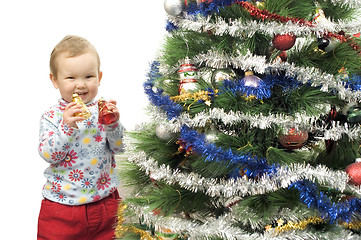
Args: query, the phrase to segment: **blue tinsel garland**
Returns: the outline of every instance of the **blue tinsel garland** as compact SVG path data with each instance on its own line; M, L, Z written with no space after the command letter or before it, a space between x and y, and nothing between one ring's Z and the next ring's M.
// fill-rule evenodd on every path
M199 14L205 16L209 15L216 12L219 12L219 8L234 4L235 3L240 1L238 0L213 0L210 2L206 1L198 4L194 2L190 2L186 8L186 12L190 15L197 15ZM247 2L249 1L245 0L243 1Z
M165 28L167 32L171 32L179 29L178 28L178 27L173 24L172 22L168 21L166 23L166 27Z
M351 222L352 215L356 213L361 214L361 203L360 199L353 198L344 202L337 203L333 203L327 195L323 192L318 190L318 188L316 184L307 180L303 181L299 181L294 183L290 186L298 190L300 194L300 200L310 208L316 208L320 213L322 218L327 219L332 223L336 223L338 219L339 220L349 223Z
M268 74L262 78L260 82L258 87L245 86L243 79L235 80L223 80L223 84L220 88L220 94L227 92L231 92L235 95L239 94L248 96L252 95L257 97L257 99L265 99L271 97L271 89L276 85L283 87L283 92L287 91L292 90L301 86L302 84L293 77L287 77L283 75L274 74Z
M148 77L147 81L143 84L145 93L148 97L149 101L154 105L157 106L165 111L167 115L169 120L177 117L181 114L183 107L180 105L174 102L170 99L169 95L163 95L163 90L162 90L158 88L156 93L153 89L154 85L154 81L161 76L159 72L159 62L154 61L151 65L151 69L148 75Z
M200 134L195 130L193 130L186 126L182 126L181 131L181 139L186 142L187 146L192 146L193 150L198 153L205 157L205 161L226 162L239 165L240 167L244 167L247 171L245 171L248 177L253 178L258 177L264 174L273 175L271 174L275 173L278 167L277 165L268 165L266 159L255 156L248 154L243 154L237 153L231 150L232 149L225 150L217 146L213 143L208 143L205 138L205 134Z
M354 91L361 91L361 76L354 74L349 78L344 80L348 80L345 82L346 86L347 87L353 90Z

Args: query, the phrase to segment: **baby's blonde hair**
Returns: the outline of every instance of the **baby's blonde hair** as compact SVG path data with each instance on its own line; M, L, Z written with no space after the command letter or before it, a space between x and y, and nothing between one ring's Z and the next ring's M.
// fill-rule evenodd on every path
M61 54L65 53L67 58L68 57L75 57L83 54L89 52L91 52L95 54L97 58L98 66L98 73L100 70L100 59L98 54L95 48L89 41L84 38L78 36L72 35L68 35L63 38L54 48L51 54L50 59L50 69L51 73L55 76L57 76L57 69L56 58Z

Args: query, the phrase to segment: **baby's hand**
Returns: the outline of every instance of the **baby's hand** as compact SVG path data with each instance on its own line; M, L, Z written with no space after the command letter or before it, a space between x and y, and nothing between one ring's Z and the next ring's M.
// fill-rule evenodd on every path
M82 106L74 102L70 102L72 103L67 104L64 111L63 116L64 122L68 124L70 126L74 128L77 128L76 122L82 121L85 119L82 117L74 117L74 114L83 112L82 111Z
M108 109L109 110L113 112L116 116L116 118L114 122L118 121L120 117L120 114L116 106L117 102L114 100L108 100L107 104L106 105Z

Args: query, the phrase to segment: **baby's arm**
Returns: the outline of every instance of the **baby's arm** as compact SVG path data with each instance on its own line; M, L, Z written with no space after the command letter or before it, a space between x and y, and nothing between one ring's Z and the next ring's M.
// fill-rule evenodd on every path
M45 113L42 118L40 123L39 142L39 153L44 160L51 164L59 163L66 158L69 151L70 144L75 138L75 136L78 130L68 125L62 118L58 124L56 119L48 117Z
M123 141L124 128L119 121L119 112L116 106L116 101L112 100L109 100L107 104L108 109L110 110L117 115L117 121L114 123L109 125L105 125L106 134L110 149L114 152L112 153L117 153L121 151L123 151L124 146Z

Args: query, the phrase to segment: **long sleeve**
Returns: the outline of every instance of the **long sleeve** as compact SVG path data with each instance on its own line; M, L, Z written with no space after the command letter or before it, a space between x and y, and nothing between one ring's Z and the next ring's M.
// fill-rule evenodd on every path
M66 158L70 148L70 146L74 139L78 130L67 125L63 120L57 120L55 116L49 117L49 113L45 113L42 117L40 122L39 143L39 153L44 160L51 164L55 164L60 162Z
M124 128L120 122L119 121L115 123L110 125L105 126L105 130L107 138L108 143L111 150L114 154L118 153L124 150L123 138L124 132Z

